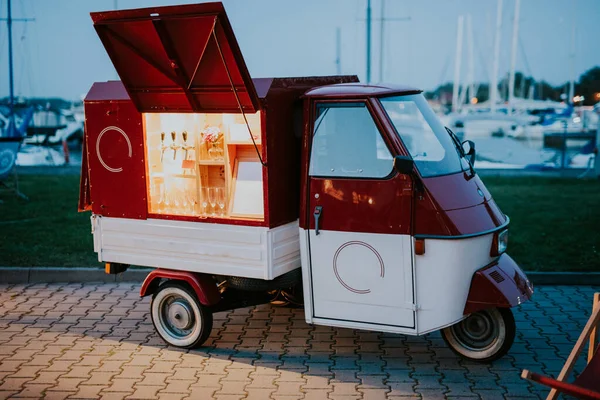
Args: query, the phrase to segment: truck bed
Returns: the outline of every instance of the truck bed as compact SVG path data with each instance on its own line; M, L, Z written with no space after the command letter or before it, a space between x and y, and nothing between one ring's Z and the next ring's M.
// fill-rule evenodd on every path
M92 231L94 239L94 251L98 253L98 259L102 262L114 262L140 266L165 268L221 275L254 278L270 280L300 266L299 230L297 221L274 228L245 226L157 219L144 220L104 217L92 214Z

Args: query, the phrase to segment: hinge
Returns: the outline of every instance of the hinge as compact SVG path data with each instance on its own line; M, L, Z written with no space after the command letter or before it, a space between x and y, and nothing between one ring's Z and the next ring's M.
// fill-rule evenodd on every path
M408 308L415 312L419 310L420 310L420 305L411 303L406 303Z

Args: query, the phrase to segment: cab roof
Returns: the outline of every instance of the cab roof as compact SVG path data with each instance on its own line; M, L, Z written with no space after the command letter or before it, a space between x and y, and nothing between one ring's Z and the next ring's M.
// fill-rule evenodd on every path
M306 97L316 98L341 97L362 97L379 96L400 95L417 94L422 92L422 90L412 87L404 85L390 84L371 84L371 85L360 83L343 83L323 86L312 89L305 93Z

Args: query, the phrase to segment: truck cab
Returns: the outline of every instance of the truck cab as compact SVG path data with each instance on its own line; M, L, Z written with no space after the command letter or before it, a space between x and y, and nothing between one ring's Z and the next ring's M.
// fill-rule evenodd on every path
M307 321L313 323L414 334L424 334L441 327L456 326L444 335L451 341L469 341L480 336L479 347L473 344L461 354L474 358L497 351L492 344L493 318L501 316L484 314L462 324L465 315L500 305L515 305L527 299L531 292L528 280L511 258L505 254L509 219L500 210L474 169L474 145L469 142L462 145L452 133L442 125L419 90L405 86L347 83L316 88L306 92L304 114L306 118L302 159L302 190L300 221L304 291Z

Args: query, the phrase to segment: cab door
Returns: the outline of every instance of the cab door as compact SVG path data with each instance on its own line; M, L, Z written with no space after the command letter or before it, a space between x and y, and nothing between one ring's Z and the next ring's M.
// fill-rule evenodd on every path
M313 322L363 327L367 324L411 329L415 327L411 226L412 183L410 177L394 172L392 154L368 102L316 102L307 182L308 244L311 286Z

